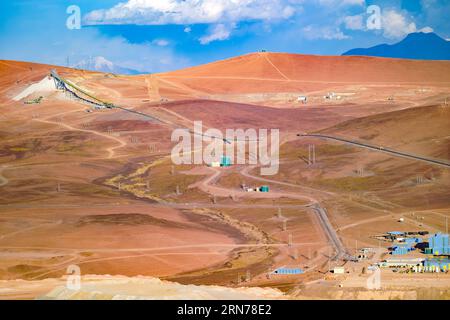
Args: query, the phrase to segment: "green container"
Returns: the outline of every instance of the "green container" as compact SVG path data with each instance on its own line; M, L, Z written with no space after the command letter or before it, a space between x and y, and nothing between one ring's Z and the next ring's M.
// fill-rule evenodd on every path
M269 186L261 186L260 188L260 192L269 192Z

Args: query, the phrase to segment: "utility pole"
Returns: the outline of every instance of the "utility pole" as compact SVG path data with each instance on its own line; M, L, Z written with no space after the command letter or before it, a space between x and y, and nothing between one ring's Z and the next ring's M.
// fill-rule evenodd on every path
M308 148L308 164L310 167L311 163L311 146L309 143Z
M283 220L283 225L282 230L285 231L287 230L287 220L285 220L287 219Z
M313 164L317 163L316 162L316 156L315 149L315 145L311 146L313 147Z
M316 160L315 151L315 145L313 144L309 144L308 147L308 164L311 165L315 164Z
M278 214L277 215L280 220L282 217L282 213L281 208L278 208Z
M364 175L364 168L362 167L361 166L358 170L358 175L361 177L365 176Z
M298 249L295 249L293 255L294 260L298 260Z
M246 282L250 282L251 280L251 275L250 270L247 270L246 275Z
M448 217L446 217L446 234L448 234Z
M331 272L331 248L328 249L329 253L328 266L329 272Z
M424 177L422 175L418 175L416 178L416 184L419 185L423 183L424 181Z

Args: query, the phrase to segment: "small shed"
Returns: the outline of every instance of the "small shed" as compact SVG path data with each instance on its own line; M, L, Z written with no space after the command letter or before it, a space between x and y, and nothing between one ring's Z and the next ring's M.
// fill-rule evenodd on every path
M212 167L220 167L220 163L215 161L214 161L212 162L211 162L209 166Z
M298 102L302 102L300 103L306 104L307 102L307 96L298 96L297 101Z
M345 274L345 268L341 266L342 267L334 267L333 272L335 274Z

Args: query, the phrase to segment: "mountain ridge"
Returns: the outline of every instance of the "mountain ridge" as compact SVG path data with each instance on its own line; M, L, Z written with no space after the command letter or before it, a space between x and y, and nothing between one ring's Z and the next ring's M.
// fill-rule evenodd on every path
M352 49L342 54L342 56L364 56L388 58L410 59L417 60L450 60L450 42L433 33L416 32L408 35L402 40L400 42L393 44L382 44L367 48L358 48Z
M82 60L70 67L72 68L93 71L98 71L108 73L127 75L136 75L143 74L142 72L132 69L119 66L108 60L102 56L95 56L97 57L90 58L86 60Z

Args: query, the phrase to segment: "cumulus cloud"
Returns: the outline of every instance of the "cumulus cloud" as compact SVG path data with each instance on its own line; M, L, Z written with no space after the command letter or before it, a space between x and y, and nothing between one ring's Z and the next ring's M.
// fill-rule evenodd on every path
M119 3L111 8L96 10L89 13L84 17L84 23L88 25L105 24L127 24L150 25L181 24L196 24L205 23L209 24L226 23L233 23L245 20L268 20L287 19L293 16L295 12L295 7L290 4L298 5L299 1L291 0L199 0L127 0L129 1Z
M384 10L381 19L382 23L382 27L384 31L383 35L387 38L395 39L403 37L410 33L416 32L417 30L416 24L407 17L400 12L396 11L392 9L390 10Z
M199 39L201 44L207 44L213 41L228 39L235 25L242 21L262 21L270 23L288 19L295 15L303 0L157 0L130 0L120 3L108 9L101 9L90 12L84 16L84 25L118 24L153 25L166 25L173 24L177 25L208 24L212 25L208 33ZM190 33L191 27L185 27L183 32Z
M217 24L210 28L209 33L199 39L200 43L204 45L208 44L211 42L215 41L220 40L220 41L228 39L230 37L232 29L234 29L235 25L232 25L228 26L224 24Z
M365 28L364 24L364 20L362 15L356 15L354 16L348 16L344 17L343 21L346 29L351 30L362 30Z
M434 32L433 28L428 26L418 30L416 23L413 20L413 16L408 16L407 11L403 11L390 8L381 11L381 28L383 31L383 36L390 39L396 39L401 38L413 32L420 32L427 33ZM366 16L363 14L358 15L344 17L341 21L346 30L352 30L371 31L366 27L365 20Z
M350 38L350 37L344 34L338 27L324 26L320 26L308 25L302 29L302 31L305 37L310 40L318 39L329 40L342 40Z
M34 33L25 33L18 36L17 35L7 41L11 45L0 47L0 56L5 59L12 59L60 65L66 65L68 57L71 65L82 60L87 60L91 57L105 57L116 65L126 68L137 70L143 72L158 72L183 68L193 64L183 55L177 53L169 46L159 46L155 43L150 42L140 43L132 43L121 36L110 37L103 35L100 31L93 28L84 28L76 32L72 32L66 29L58 30L48 30L45 41L40 37L36 37ZM32 50L16 50L22 43L27 43Z
M152 41L152 44L154 44L161 47L164 47L169 45L169 41L168 41L164 39L156 39Z
M426 27L425 27L419 30L419 32L427 33L431 33L434 32L434 29L428 26Z
M337 7L338 6L350 6L354 5L361 6L365 5L365 0L319 0L319 2L321 5Z

